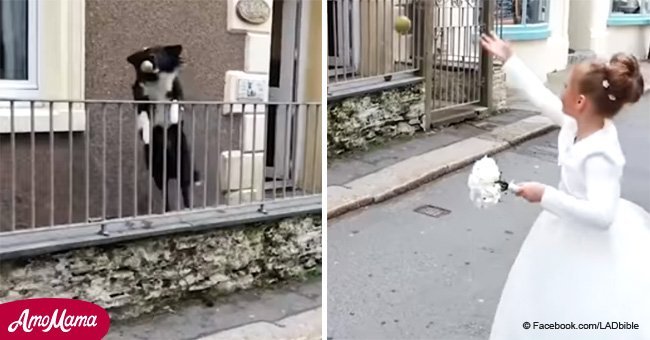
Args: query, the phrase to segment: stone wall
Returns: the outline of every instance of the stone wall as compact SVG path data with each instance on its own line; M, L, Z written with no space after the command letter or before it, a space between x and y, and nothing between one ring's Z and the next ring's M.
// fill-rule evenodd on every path
M507 96L507 91L506 76L504 71L502 67L503 63L494 58L493 67L493 92L492 96L494 108L495 113L502 113L508 109Z
M421 119L424 113L423 104L423 87L422 84L344 99L340 102L328 105L327 136L328 159L352 150L362 150L373 144L378 144L401 135L410 135L422 129L421 124Z
M351 151L367 149L371 145L378 144L402 136L408 136L423 131L424 100L424 87L423 82L405 87L369 94L351 97L328 105L327 140L328 158L340 156ZM433 77L439 82L433 87L435 103L435 107L440 107L459 102L467 102L478 100L480 95L476 90L480 79L477 74L449 71L435 70ZM494 112L501 112L506 110L507 105L506 100L507 96L505 76L500 62L494 62L494 69L493 98L495 107Z
M39 297L60 297L81 299L95 303L106 309L114 320L133 318L172 305L182 299L199 294L212 296L232 293L238 290L267 285L282 280L320 274L321 259L321 216L310 215L263 223L213 231L154 238L107 246L86 248L30 258L7 261L0 263L0 303L26 298Z

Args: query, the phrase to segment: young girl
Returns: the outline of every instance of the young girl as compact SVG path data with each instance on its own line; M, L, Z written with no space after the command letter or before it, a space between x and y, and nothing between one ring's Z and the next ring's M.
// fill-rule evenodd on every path
M532 227L511 269L500 300L489 339L500 340L543 339L650 339L650 215L640 207L620 197L620 182L625 160L612 119L624 105L638 101L643 93L643 81L636 58L617 53L609 62L586 62L573 67L561 100L543 85L503 41L493 36L482 36L482 46L503 61L506 74L548 118L561 127L558 138L558 163L561 169L561 181L558 188L537 183L522 183L517 195L533 203L540 203L543 210Z

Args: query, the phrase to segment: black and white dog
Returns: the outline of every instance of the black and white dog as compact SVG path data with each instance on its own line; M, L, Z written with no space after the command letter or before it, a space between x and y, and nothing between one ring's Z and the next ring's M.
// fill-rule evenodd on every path
M187 209L190 205L189 190L193 178L195 186L201 184L197 170L192 175L190 155L190 151L183 128L183 122L179 118L179 111L184 109L178 104L138 104L137 105L137 123L141 138L144 144L144 154L148 171L151 165L152 176L157 187L162 190L164 180L175 179L180 182L184 205ZM178 74L183 63L181 56L182 45L148 47L134 53L127 58L128 62L134 66L136 73L136 80L132 87L133 96L134 100L145 101L170 101L175 102L183 100L183 92ZM169 191L167 189L165 212L170 210L168 199ZM164 174L165 162L167 178L163 178ZM167 140L165 143L165 128L167 132ZM180 160L180 175L177 169ZM178 144L180 139L180 149Z

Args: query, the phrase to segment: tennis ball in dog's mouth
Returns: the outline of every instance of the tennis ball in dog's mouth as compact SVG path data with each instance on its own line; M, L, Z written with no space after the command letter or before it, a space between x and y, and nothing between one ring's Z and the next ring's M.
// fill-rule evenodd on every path
M406 34L411 28L411 21L408 17L401 15L402 16L398 16L395 20L395 29L398 33L402 34Z
M153 65L151 61L147 60L146 59L143 63L142 61L140 68L143 72L148 73L152 73L153 71Z

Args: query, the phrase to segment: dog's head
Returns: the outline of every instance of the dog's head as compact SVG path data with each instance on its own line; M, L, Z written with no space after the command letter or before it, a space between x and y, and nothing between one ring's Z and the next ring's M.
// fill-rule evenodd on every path
M134 66L135 69L138 74L150 74L154 75L163 72L171 73L177 71L183 63L183 61L180 55L182 51L182 45L168 45L166 46L159 46L147 47L128 56L127 61Z

